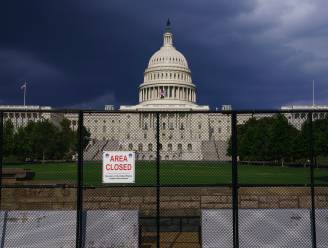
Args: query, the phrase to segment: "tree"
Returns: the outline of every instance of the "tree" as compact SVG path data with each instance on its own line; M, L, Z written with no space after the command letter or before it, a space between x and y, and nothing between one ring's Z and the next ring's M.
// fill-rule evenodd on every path
M14 145L15 147L14 138L14 127L13 123L9 120L8 119L5 123L4 127L3 140L3 152L4 157L9 157L13 156L14 152Z
M280 161L283 166L284 161L292 161L296 155L294 152L296 142L299 138L299 131L289 123L285 116L280 114L270 117L266 117L258 119L254 118L250 118L245 124L238 125L237 130L237 137L238 147L237 151L238 155L241 160L256 161ZM231 155L231 139L230 137L228 149L228 155Z

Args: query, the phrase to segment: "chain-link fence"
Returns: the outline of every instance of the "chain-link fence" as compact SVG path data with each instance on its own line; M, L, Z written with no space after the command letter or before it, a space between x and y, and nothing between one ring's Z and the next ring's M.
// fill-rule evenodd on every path
M214 248L248 247L328 247L328 111L278 111L170 112L61 111L2 110L0 114L0 247L84 247L88 248L113 247L202 247ZM124 167L113 165L109 170L121 172L118 177L123 181L104 182L104 157L126 151L135 161L135 168L131 169L121 157L114 158ZM133 181L124 181L125 170L132 170Z

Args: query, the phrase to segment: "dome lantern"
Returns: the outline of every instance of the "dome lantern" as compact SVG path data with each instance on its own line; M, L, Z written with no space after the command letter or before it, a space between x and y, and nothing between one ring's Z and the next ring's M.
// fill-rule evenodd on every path
M168 19L166 24L164 36L164 44L163 42L164 47L169 46L173 46L173 36L171 32L171 24L169 19Z

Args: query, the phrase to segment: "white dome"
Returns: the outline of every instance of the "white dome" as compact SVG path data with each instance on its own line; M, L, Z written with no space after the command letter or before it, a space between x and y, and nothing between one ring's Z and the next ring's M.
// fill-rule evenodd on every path
M149 104L176 105L178 104L183 105L187 104L191 105L195 105L196 101L196 86L192 83L191 72L189 69L187 61L183 54L176 50L176 49L173 45L173 36L170 29L170 23L168 22L163 38L163 46L151 56L147 67L144 74L144 80L139 89L139 102L142 104Z
M165 66L165 67L169 66L178 67L182 67L189 70L187 61L183 54L181 53L172 46L162 46L161 49L154 53L154 54L150 59L148 65L148 69L160 66Z
M176 50L173 44L173 36L171 32L170 22L168 20L163 38L163 46L151 56L147 67L144 73L144 79L139 88L139 104L134 106L121 106L121 110L153 110L170 111L174 110L187 111L193 110L202 111L210 110L208 106L200 106L196 104L196 86L192 83L191 71L189 70L188 63L183 54Z

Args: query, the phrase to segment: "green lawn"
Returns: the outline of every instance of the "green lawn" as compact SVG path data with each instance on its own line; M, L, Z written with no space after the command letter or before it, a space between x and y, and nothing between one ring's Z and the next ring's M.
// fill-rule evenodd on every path
M161 161L160 174L161 184L224 184L231 183L231 164L219 164L215 162L197 161L199 162L173 162ZM239 176L239 182L243 184L309 184L309 168L298 168L290 167L268 166L240 165L238 170ZM76 183L77 166L73 163L48 163L46 164L17 164L5 165L4 167L24 168L29 169L35 172L35 176L34 180L41 181L45 183ZM139 185L155 185L156 181L156 166L155 162L147 162L141 161L136 163L136 183ZM90 162L84 164L84 185L101 185L101 162ZM315 175L316 183L321 184L328 184L328 168L315 169Z

